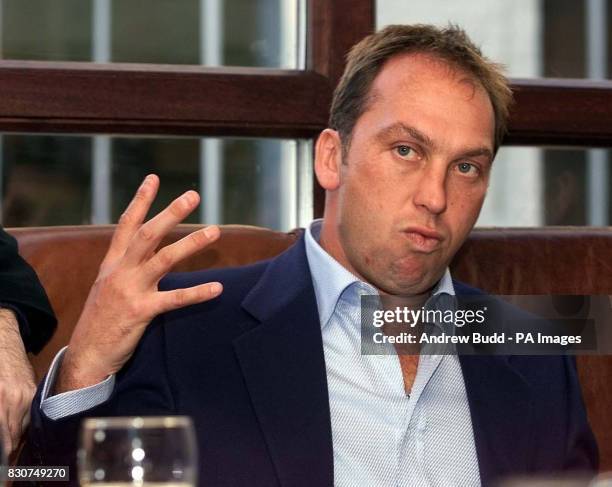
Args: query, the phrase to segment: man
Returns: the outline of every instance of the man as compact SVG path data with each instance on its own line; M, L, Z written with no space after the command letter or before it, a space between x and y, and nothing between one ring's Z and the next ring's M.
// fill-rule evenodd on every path
M189 191L147 223L142 223L160 182L150 175L123 216L68 348L58 355L34 405L30 454L46 465L74 462L76 433L82 416L150 414L186 414L193 417L199 442L201 485L487 485L503 475L596 468L596 448L585 415L573 362L566 357L374 356L360 355L359 296L363 293L404 296L433 306L445 296L473 290L451 280L448 265L474 225L484 199L493 158L505 130L510 92L496 66L485 60L460 29L394 25L365 39L352 50L344 75L334 95L329 128L323 131L316 144L315 169L319 182L327 190L324 219L313 223L302 239L280 257L248 267L169 276L156 285L174 263L218 238L219 230L211 226L155 253L161 238L199 204L198 195Z
M32 268L19 256L15 239L0 227L0 437L5 453L9 454L17 447L24 427L28 423L30 404L35 391L34 374L26 353L37 353L49 339L55 329L56 321L45 292Z

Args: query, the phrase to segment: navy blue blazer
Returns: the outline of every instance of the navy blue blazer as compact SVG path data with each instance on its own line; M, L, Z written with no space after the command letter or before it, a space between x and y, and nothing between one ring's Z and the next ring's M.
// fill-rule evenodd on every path
M164 289L184 287L215 280L224 283L224 293L213 301L162 315L149 326L133 357L118 374L115 390L108 401L84 413L53 422L39 412L40 391L33 404L30 433L21 464L74 465L79 422L85 416L182 414L193 417L199 445L201 486L333 486L333 451L329 404L323 347L316 301L302 239L278 257L246 267L170 275L159 286ZM487 486L497 477L514 474L597 468L597 448L585 414L574 362L569 357L465 356L460 359L468 396L482 483ZM455 282L457 293L479 292ZM70 473L76 481L76 469Z

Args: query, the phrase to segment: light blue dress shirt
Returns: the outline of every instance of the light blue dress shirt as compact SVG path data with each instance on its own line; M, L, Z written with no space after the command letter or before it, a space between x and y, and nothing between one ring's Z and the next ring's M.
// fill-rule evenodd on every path
M398 354L380 355L361 355L361 336L360 295L365 294L374 295L378 292L370 285L361 281L336 261L318 243L321 220L314 222L306 232L306 251L313 281L321 324L329 394L334 456L334 482L336 486L478 486L480 480L471 419L461 367L457 355L421 355L414 383L410 395L406 394ZM449 270L434 289L432 301L438 296L455 294Z
M360 295L365 294L376 295L377 291L370 285L361 281L332 258L318 243L321 221L316 219L306 231L305 242L307 257L312 276L321 325L329 394L334 456L334 482L336 486L454 486L478 486L480 482L471 418L460 364L456 355L421 355L416 376L410 395L406 394L398 356L393 352L388 355L361 355ZM57 419L89 409L107 400L113 391L115 378L111 376L99 384L49 397L66 348L56 355L43 386L41 408L44 414L51 419ZM438 296L455 294L449 270L435 288L431 300Z

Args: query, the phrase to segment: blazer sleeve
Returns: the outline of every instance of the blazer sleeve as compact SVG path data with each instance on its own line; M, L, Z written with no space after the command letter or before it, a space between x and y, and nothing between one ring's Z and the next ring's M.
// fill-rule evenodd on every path
M76 462L80 428L83 418L92 417L171 415L176 414L174 402L167 377L164 331L162 321L164 317L159 317L150 324L131 358L117 375L114 389L107 401L77 414L67 416L54 420L47 417L41 409L41 397L44 381L39 386L31 407L31 422L26 441L18 462L21 465L38 465L42 466L65 465L70 467L71 484L78 485Z
M0 227L0 306L7 307L15 310L18 320L21 334L26 350L33 353L38 353L50 338L56 328L56 319L46 294L35 272L25 260L19 255L16 240Z
M567 471L580 471L597 472L599 467L599 453L597 443L589 422L581 391L575 358L567 355L564 359L567 372L567 403L568 419L566 433L566 451L563 469Z

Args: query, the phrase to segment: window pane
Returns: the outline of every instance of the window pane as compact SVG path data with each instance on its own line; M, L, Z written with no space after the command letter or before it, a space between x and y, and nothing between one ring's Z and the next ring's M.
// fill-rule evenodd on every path
M160 177L161 184L159 193L149 214L156 214L164 208L173 198L190 189L199 191L198 165L199 143L198 139L142 138L122 138L113 139L111 160L112 172L111 186L112 198L112 221L116 221L129 203L136 189L147 174L154 173ZM184 223L196 223L200 220L197 213L189 216Z
M599 77L612 77L612 38L609 27L612 22L612 2L590 2L583 0L520 0L508 1L474 0L467 2L457 2L453 0L431 0L427 2L407 2L403 0L377 0L377 27L390 24L405 23L432 23L438 25L446 25L450 22L458 24L465 29L475 43L481 47L485 55L506 66L511 77L570 77L574 78ZM596 28L599 21L601 29ZM604 7L599 9L598 4Z
M299 39L303 19L304 0L82 0L3 0L0 4L2 8L2 58L9 59L45 60L214 65L292 68L302 68L303 47Z
M199 64L199 35L198 20L199 0L154 0L121 0L112 2L112 34L112 60L116 62L130 62L184 64Z
M9 59L67 61L89 61L91 57L92 6L91 1L72 0L3 0L1 16L2 44L2 58Z
M502 147L499 152L493 165L491 180L486 200L478 222L478 226L532 226L555 225L585 225L604 226L612 223L612 204L610 196L612 185L612 169L610 165L612 150L590 150L563 148L547 149L519 147Z
M2 140L2 223L6 226L26 226L78 224L88 223L90 214L91 167L89 163L91 154L91 140L87 137L4 135Z
M235 223L256 225L281 230L288 230L304 223L312 216L312 166L308 142L279 139L215 138L119 137L4 135L2 139L2 171L3 185L2 212L4 226L24 226L99 223L109 223L117 220L146 174L155 173L161 177L161 187L151 213L157 213L176 197L189 189L200 191L203 202L199 211L189 217L185 223Z

